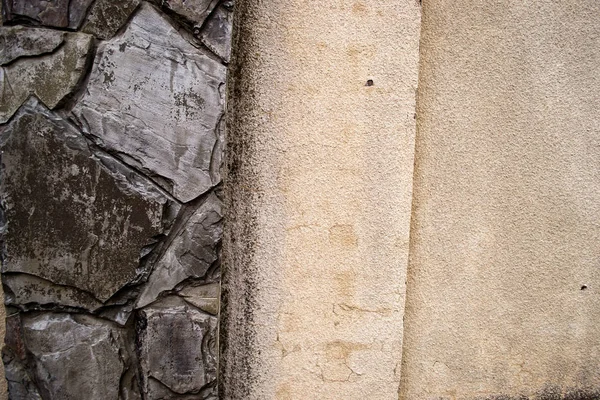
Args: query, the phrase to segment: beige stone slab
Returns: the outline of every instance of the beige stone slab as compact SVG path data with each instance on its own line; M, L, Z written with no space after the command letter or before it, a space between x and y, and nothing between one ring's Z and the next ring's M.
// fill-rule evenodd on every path
M229 93L228 172L226 192L228 196L223 287L225 303L221 328L223 345L221 395L223 399L396 399L399 380L412 180L415 122L414 118L420 12L419 3L413 0L308 2L296 0L244 1L236 2L237 34L234 45Z
M423 7L414 200L401 399L472 399L505 394L511 398L600 398L600 243L600 1L505 1L425 0Z

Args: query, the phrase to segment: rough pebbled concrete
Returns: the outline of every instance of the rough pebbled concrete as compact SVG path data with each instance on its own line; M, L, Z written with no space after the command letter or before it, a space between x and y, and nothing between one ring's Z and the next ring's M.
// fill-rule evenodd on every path
M597 399L600 385L600 271L599 267L600 241L600 113L600 3L596 1L563 2L543 1L515 1L489 2L425 0L423 7L413 221L412 225L401 399Z
M420 11L418 2L410 0L343 2L268 1L245 0L236 3L236 22L228 100L230 107L226 188L226 230L224 248L224 313L222 317L222 399L288 399L301 398L336 399L396 399L399 381L405 272L407 264L415 121L414 116Z

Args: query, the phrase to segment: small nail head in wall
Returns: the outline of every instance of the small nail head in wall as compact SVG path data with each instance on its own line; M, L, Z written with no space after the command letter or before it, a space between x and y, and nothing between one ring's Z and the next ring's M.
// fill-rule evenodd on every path
M588 286L584 284L584 285L581 286L581 290L585 290L589 287Z
M372 86L374 85L374 81L371 79L367 80L365 87L366 86Z

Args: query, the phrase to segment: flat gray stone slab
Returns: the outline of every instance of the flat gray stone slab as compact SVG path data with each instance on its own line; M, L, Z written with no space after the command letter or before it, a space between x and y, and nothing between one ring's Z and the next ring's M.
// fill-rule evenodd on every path
M167 299L164 303L143 309L140 313L140 326L138 339L140 363L144 379L143 386L147 399L155 399L164 398L157 381L173 392L178 394L197 393L215 381L217 364L216 359L216 336L217 318L204 313L180 301L178 305L175 299Z
M55 30L39 28L31 28L20 26L4 26L0 28L0 65L6 64L20 57L31 57L53 52L56 48L62 44L64 40L65 32Z
M225 62L229 62L231 50L231 41L233 14L233 1L226 1L218 7L211 17L206 22L200 34L200 40L211 50Z
M110 39L124 26L132 13L136 10L140 3L140 0L96 0L89 12L88 18L83 26L82 31L93 35L101 39Z
M92 36L79 33L66 33L64 39L64 44L53 53L37 57L17 59L9 65L0 68L0 123L5 123L32 93L36 95L48 108L54 108L77 88L84 75L87 58L92 42ZM19 49L20 45L35 36L39 35L38 31L33 35L29 29L13 30L13 34L5 37L5 46L10 49L5 57L10 58L20 53L24 55L40 49L40 46L32 44L30 50ZM45 46L53 45L57 41L54 33L48 35L51 39Z
M2 282L5 286L5 304L18 306L21 305L56 305L70 307L84 308L88 310L94 310L104 305L88 293L69 286L57 285L49 281L33 275L23 274L5 274L2 278Z
M53 116L32 99L18 113L1 134L2 163L0 188L3 198L8 226L5 236L6 256L2 272L20 272L41 277L56 284L71 286L87 292L100 301L105 301L126 284L137 278L141 249L152 241L153 236L163 233L163 212L169 201L156 189L153 193L148 185L141 194L139 180L135 181L135 173L119 164L111 164L90 151L84 137L69 124Z
M173 290L177 285L190 278L200 279L204 277L211 267L218 259L218 245L222 238L222 203L215 194L211 193L202 204L186 222L180 231L176 233L161 257L156 263L153 270L138 299L136 307L143 307L155 301L163 292Z
M219 0L154 0L155 3L179 15L189 22L196 26L202 26L207 17L210 15L216 5L218 4Z
M112 151L128 163L144 171L182 202L190 201L208 190L220 181L219 164L220 145L218 127L224 108L225 66L203 54L186 40L151 5L143 4L123 35L102 44L99 49L90 78L87 92L73 110L84 130L97 137L99 145Z
M2 2L4 21L13 23L25 21L53 27L77 29L85 17L88 8L93 0L3 0Z
M44 313L36 315L23 315L22 320L23 343L33 360L35 376L39 391L47 398L68 400L93 399L118 399L121 378L126 368L125 360L129 357L124 353L126 336L124 331L110 323L92 317L55 313Z

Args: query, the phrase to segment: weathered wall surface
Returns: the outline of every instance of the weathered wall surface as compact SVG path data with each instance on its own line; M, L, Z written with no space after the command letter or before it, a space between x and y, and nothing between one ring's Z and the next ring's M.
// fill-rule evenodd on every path
M599 2L426 0L421 11L419 0L309 2L298 0L240 0L228 94L230 106L225 210L222 205L220 166L225 124L225 76L229 61L233 1L221 0L30 0L3 0L0 39L0 219L2 278L8 314L4 358L10 399L131 399L216 399L222 219L226 214L220 383L221 399L540 399L600 399L600 300L599 227L600 163L600 6ZM419 72L417 114L414 106Z
M222 231L221 165L224 136L225 80L229 56L233 1L219 0L158 1L122 0L3 0L0 33L0 219L2 278L7 309L5 346L2 353L10 399L217 399L220 251Z
M401 399L470 399L477 398L528 399L600 399L600 259L600 113L600 3L596 1L461 1L425 0L423 6L414 199Z
M236 15L238 25L230 76L227 195L224 295L227 302L222 328L222 399L395 399L398 393L410 210L415 123L414 119L420 9L414 0L330 2L244 0L238 3Z

